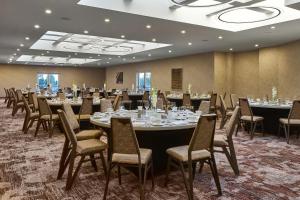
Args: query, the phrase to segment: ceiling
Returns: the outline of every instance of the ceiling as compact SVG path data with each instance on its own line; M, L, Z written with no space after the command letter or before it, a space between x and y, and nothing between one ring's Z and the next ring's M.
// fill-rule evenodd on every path
M211 17L204 17L212 12L211 8L187 8L191 5L201 6L206 5L192 0L173 0L178 3L183 3L184 7L177 6L169 0L81 0L70 0L66 1L58 0L28 0L24 1L16 0L1 0L0 15L0 63L40 65L79 66L107 67L121 64L146 61L213 51L243 51L272 46L300 39L300 11L284 7L284 0L200 0L212 3L224 3L224 13L223 19L230 20L237 22L251 19L253 12L258 13L257 20L264 20L264 15L272 19L246 25L238 23L227 23L218 21L219 15ZM124 54L112 54L96 51L98 46L93 44L94 51L63 50L54 48L37 48L37 44L45 35L48 31L64 33L69 36L87 36L95 38L108 38L120 46L118 42L121 40L130 46L133 42L149 44L149 48L140 49ZM35 59L20 61L21 55ZM48 9L52 10L51 15L44 12ZM93 45L82 41L83 46ZM55 63L51 63L52 60L65 60ZM280 12L279 16L274 18L277 14L277 7ZM39 25L41 27L36 30L35 25ZM236 13L231 13L231 10L236 10ZM217 7L220 11L223 7ZM247 2L249 6L245 8Z

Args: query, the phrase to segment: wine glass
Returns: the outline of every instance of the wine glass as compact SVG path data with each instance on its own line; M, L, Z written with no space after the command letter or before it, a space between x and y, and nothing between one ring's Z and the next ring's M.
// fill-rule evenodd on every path
M144 104L145 109L148 110L150 106L149 103L149 101L145 101Z

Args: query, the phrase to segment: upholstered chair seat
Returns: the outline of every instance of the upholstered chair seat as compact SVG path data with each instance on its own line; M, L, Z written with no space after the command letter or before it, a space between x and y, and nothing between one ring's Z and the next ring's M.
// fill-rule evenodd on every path
M137 154L130 154L118 153L114 153L112 156L112 162L120 163L125 164L135 164L137 165L139 163L138 156ZM149 149L140 148L141 164L144 164L149 163L150 159L151 160L152 151L153 150Z
M300 119L290 119L290 120L286 118L280 118L280 122L284 124L299 125L300 125Z
M250 122L251 121L257 122L262 120L265 118L258 116L253 116L253 118L250 116L249 116L243 115L245 116L241 116L241 120L248 121Z
M79 131L77 134L76 132L76 137L78 141L90 139L99 139L101 137L102 133L102 131L100 130L83 130Z
M51 115L44 115L40 117L42 118L40 119L46 120L50 120L51 119ZM52 114L52 120L59 120L59 118L57 114Z
M225 135L215 135L214 140L214 146L220 147L225 146L227 146L228 145L227 138Z
M183 146L175 147L167 149L167 154L171 155L173 157L182 162L187 162L188 160L188 150L189 146L187 145ZM206 150L199 150L195 151L192 151L191 156L192 160L196 160L210 158L210 152Z
M85 139L87 140L83 140L77 141L77 152L80 154L87 154L94 153L105 150L107 148L107 144L103 142L98 139Z

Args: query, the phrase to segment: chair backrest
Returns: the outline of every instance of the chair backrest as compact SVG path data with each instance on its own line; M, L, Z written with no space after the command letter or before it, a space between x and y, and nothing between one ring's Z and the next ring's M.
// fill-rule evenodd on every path
M291 109L289 114L288 119L300 119L300 100L294 100L293 103L293 105Z
M73 131L74 129L74 131L77 130L75 131L79 130L80 126L77 120L76 115L75 115L73 110L70 104L68 103L63 103L63 109L69 121L70 125Z
M200 106L199 104L199 109L198 110L202 112L204 114L209 114L210 110L210 101L201 101Z
M114 111L115 111L119 109L121 104L122 98L120 95L117 95L114 101L113 106Z
M132 123L130 118L118 118L112 117L111 120L111 132L112 146L111 148L113 153L134 154L139 154L139 146L134 129L133 128Z
M14 89L11 88L9 91L10 91L10 95L12 100L15 102L17 102L17 97L15 92Z
M241 116L253 116L252 110L251 109L247 98L239 98L239 104L241 111Z
M109 108L112 108L112 104L110 99L101 99L100 102L100 112L107 112L108 107Z
M131 99L128 98L130 97L129 96L127 91L122 91L122 100L126 101Z
M194 131L193 135L190 142L188 151L189 153L189 161L190 159L190 154L192 151L203 150L207 150L211 152L213 152L213 143L215 131L216 118L216 114L211 114L209 115L202 115L199 119L197 126Z
M211 94L210 103L210 108L215 108L216 106L217 97L217 93L213 93Z
M186 93L184 93L183 96L183 101L182 105L185 106L191 106L191 101L190 94Z
M238 100L237 95L235 94L230 94L230 97L231 107L234 108L237 106Z
M59 109L58 112L59 117L62 125L63 125L64 131L67 138L71 143L73 148L75 148L76 150L77 144L77 139L75 133L72 128L70 124L70 122L66 114L63 110Z
M225 128L225 132L227 136L228 139L231 139L234 132L238 127L239 122L240 108L239 106L236 106L233 112L231 117L230 118L230 119Z
M224 114L225 114L227 110L227 106L225 101L223 95L219 95L221 108L221 113Z
M47 115L52 115L52 112L50 108L46 98L44 97L38 97L37 99L38 103L38 107L40 115L40 116Z
M32 99L34 107L34 110L38 110L38 104L37 97L36 93L32 92L31 91L28 95L28 98L31 99Z
M4 88L5 92L5 98L8 98L9 97L8 92L6 88Z
M91 97L85 97L83 98L82 99L82 104L80 108L79 114L81 115L86 114L92 114L93 112L93 98Z
M22 101L23 101L26 112L27 115L30 115L32 112L26 99L23 95L22 97Z
M18 103L19 102L23 101L22 100L23 95L21 90L19 89L17 90L16 91L16 95Z
M59 100L65 100L66 98L65 93L61 92L59 92L58 95Z
M142 100L147 101L149 100L149 91L145 91L143 95Z

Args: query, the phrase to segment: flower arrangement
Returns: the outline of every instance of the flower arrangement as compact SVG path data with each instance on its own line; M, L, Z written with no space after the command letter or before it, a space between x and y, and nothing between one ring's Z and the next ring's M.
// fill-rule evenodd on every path
M276 87L274 85L272 88L272 101L276 101L278 97L278 92Z
M73 83L72 85L73 97L74 98L78 97L77 96L77 85Z
M151 97L151 102L152 108L156 108L157 100L157 89L153 88L151 90L151 95L150 99Z
M188 93L191 94L191 90L192 86L189 82L188 87Z

